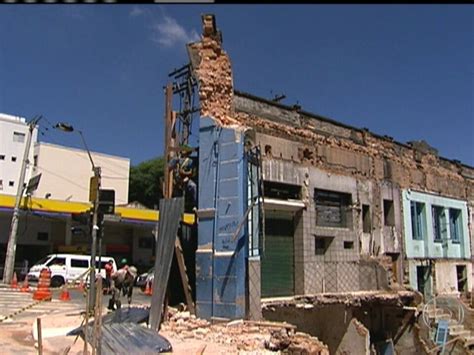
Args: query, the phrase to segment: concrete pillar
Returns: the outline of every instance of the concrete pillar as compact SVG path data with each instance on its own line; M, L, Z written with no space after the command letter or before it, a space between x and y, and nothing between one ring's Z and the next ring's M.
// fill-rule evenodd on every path
M71 217L67 217L66 219L65 228L65 245L72 245L72 233L71 229L72 225L72 221Z
M245 317L247 308L246 285L247 272L246 263L248 244L246 232L246 227L242 228L235 239L232 239L245 213L244 207L246 182L246 174L243 145L243 133L233 129L216 126L214 120L207 118L201 118L200 124L199 165L199 207L197 214L199 219L198 230L198 248L196 254L196 305L197 315L204 318L219 317L232 319Z

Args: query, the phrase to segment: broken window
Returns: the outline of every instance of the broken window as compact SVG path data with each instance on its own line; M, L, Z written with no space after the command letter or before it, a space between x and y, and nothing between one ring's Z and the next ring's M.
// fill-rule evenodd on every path
M362 205L362 214L363 228L363 232L366 233L370 233L371 231L371 225L370 206L368 205Z
M321 226L346 228L350 228L352 223L351 194L326 190L316 189L315 190L316 220L316 225Z
M385 200L384 198L383 203L384 223L385 226L395 226L395 216L393 200Z
M318 255L324 255L326 252L333 239L332 237L322 236L315 236L315 254Z
M450 208L449 211L449 221L451 238L452 242L458 243L461 241L462 235L462 217L461 210L459 209Z
M343 243L344 249L353 249L354 247L354 242L352 241L344 241Z
M423 240L425 232L425 205L426 204L414 201L411 201L411 215L412 237L415 240Z
M467 277L466 266L464 265L456 265L457 281L458 291L461 292L466 292L467 290Z
M434 241L437 242L442 242L444 236L446 231L446 227L444 209L443 207L433 205L432 208L432 219L433 227Z
M301 186L282 183L270 181L264 181L264 196L270 198L281 199L283 200L294 199L298 200L301 199Z

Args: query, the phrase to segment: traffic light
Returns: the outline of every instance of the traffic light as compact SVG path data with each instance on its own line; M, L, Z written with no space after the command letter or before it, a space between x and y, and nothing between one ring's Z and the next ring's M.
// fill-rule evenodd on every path
M99 201L98 212L104 214L114 214L115 212L115 190L111 189L99 189Z

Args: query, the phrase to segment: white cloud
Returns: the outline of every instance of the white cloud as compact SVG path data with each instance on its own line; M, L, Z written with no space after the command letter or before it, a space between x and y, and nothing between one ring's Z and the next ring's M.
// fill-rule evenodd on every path
M173 18L165 15L162 19L156 22L152 26L152 40L160 45L164 47L171 47L175 45L183 44L191 42L198 41L200 38L198 34L194 29L189 32Z
M139 7L135 6L136 7L133 7L129 14L129 16L134 17L136 17L144 14L145 12L144 10Z

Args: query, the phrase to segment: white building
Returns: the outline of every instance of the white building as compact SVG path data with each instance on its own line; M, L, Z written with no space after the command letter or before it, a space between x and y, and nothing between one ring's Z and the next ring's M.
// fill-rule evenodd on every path
M41 179L38 188L33 195L37 197L48 198L56 200L84 202L89 202L89 189L90 179L93 175L91 162L86 151L78 149L42 142L35 144L34 155L34 175L41 173ZM95 165L101 168L101 188L115 190L115 203L118 205L128 204L129 175L130 165L130 160L126 158L99 153L91 152L92 159Z
M92 167L87 151L43 142L37 142L37 127L33 132L25 178L26 184L31 177L42 173L39 185L33 196L65 201L89 202L89 190L90 178L93 174ZM29 127L25 119L21 117L0 113L0 194L16 195L22 161L26 144ZM101 153L90 152L95 165L101 168L102 175L101 188L115 190L115 203L123 205L128 203L130 159Z
M12 195L16 195L22 162L29 128L25 118L6 114L0 113L0 193ZM33 129L32 142L29 154L29 161L33 163L34 151L34 144L37 139L37 129ZM31 165L27 165L25 180L27 182L31 176L32 172Z

